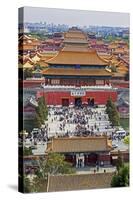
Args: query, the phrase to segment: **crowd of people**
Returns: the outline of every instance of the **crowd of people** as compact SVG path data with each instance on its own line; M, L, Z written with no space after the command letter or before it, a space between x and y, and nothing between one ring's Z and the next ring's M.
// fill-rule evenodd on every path
M39 129L38 128L34 128L30 133L29 132L27 136L25 136L24 142L27 143L34 144L32 145L42 144L44 145L48 140L48 124L44 125L43 126L43 127Z
M61 136L62 134L66 136L73 136L71 135L78 136L99 135L104 133L105 134L107 135L109 131L114 131L111 129L113 129L108 119L108 115L105 112L105 108L102 109L86 107L82 108L57 108L53 107L49 109L48 118L49 119L48 124L49 125L48 134L52 136L52 134L56 129L56 135ZM54 128L53 126L54 124Z
M90 136L98 136L107 135L110 139L115 140L121 140L125 137L124 136L120 134L116 134L116 130L112 127L109 121L108 116L106 113L105 108L97 108L85 107L81 108L71 107L50 107L48 110L48 121L45 122L40 129L36 128L35 128L26 136L25 137L25 143L29 143L33 145L34 146L39 144L44 145L52 137L68 137L81 136L85 137Z

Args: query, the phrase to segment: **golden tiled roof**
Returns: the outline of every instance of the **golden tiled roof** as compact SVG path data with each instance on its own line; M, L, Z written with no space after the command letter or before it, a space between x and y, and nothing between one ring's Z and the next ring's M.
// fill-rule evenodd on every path
M57 153L74 152L87 152L102 151L106 151L110 150L110 147L108 145L108 141L107 137L103 137L99 136L101 137L85 137L64 138L53 138L52 142L51 143L51 148L47 149L47 151L55 152Z
M106 62L99 56L95 50L91 50L86 52L78 51L80 52L76 51L67 51L63 50L61 51L54 57L48 60L47 61L48 64L68 64L73 65L77 64L84 65L107 65L107 62Z
M115 173L97 173L95 174L82 174L64 175L50 175L48 178L47 192L62 191L79 190L91 189L104 188L110 188L111 186L111 181L114 174Z
M112 74L112 77L119 77L124 78L125 76L125 74L118 72L116 72Z
M100 54L100 57L106 61L107 61L107 62L113 58L113 55L107 54L104 55Z
M82 52L80 51L84 52L88 52L88 44L86 45L77 45L79 46L75 45L72 45L66 44L64 48L63 47L63 51L75 51Z
M33 69L34 65L32 64L28 61L24 64L23 63L23 68L26 69Z
M116 48L114 52L112 53L119 53L117 54L121 53L124 53L124 48Z
M36 63L36 62L40 61L40 57L36 54L33 58L32 56L32 61Z
M42 60L47 60L52 58L53 57L57 55L57 52L53 52L49 53L48 52L44 53L41 53L37 52L37 54L40 58Z
M125 62L120 62L117 66L117 70L121 71L125 71L126 73L129 69L128 68L124 63Z
M41 60L37 62L37 64L43 67L48 67L48 65L49 64L45 63L45 61Z
M77 38L78 40L78 38L82 39L86 39L86 35L81 31L69 31L65 33L64 34L64 38Z
M32 59L35 63L40 65L41 66L48 67L48 65L45 61L51 58L57 54L55 53L41 53L37 52L36 54Z
M23 45L19 45L19 50L35 50L36 48L36 46L34 45L25 44Z
M118 44L112 43L108 45L108 49L116 49L118 46Z
M84 69L86 68L81 69L67 68L49 68L45 71L43 71L43 74L46 75L66 75L71 76L69 75L81 76L79 75L84 76L112 76L112 74L111 73L104 69Z

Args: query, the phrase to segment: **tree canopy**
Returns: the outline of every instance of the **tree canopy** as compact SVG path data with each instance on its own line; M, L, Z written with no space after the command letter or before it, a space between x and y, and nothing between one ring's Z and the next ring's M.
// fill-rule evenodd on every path
M129 144L130 140L129 136L126 136L123 141L124 141L125 144Z
M122 158L122 154L120 150L118 152L118 157L116 165L117 169L118 172L120 168L124 166L124 163Z
M39 168L37 172L36 171L36 176L32 181L32 191L37 192L42 192L46 191L47 185L48 176L49 174L53 175L60 174L70 174L75 173L75 170L70 163L66 162L65 159L64 155L63 155L56 153L49 153L47 157L47 158L39 160Z
M120 124L120 117L116 107L111 98L110 96L109 99L107 101L106 107L106 111L109 117L109 119L112 123L113 126L119 126Z
M29 178L26 176L25 175L23 179L24 181L23 185L24 193L30 193L32 191L31 188L31 184Z
M129 164L124 164L122 157L122 154L119 150L118 153L118 159L116 164L117 170L116 174L113 176L111 183L111 187L124 187L129 186Z
M23 73L24 77L24 79L29 78L31 78L33 76L32 71L32 69L25 69Z
M24 156L33 155L32 150L29 146L29 149L28 147L24 147L23 152L23 154Z
M38 106L36 108L35 118L34 121L36 123L34 123L36 127L40 128L42 124L43 124L46 119L47 121L48 111L47 106L45 100L45 98L44 97L40 97L38 100Z
M129 165L123 165L122 168L121 166L118 172L118 173L115 174L112 179L111 183L111 187L124 187L129 186Z
M71 163L65 161L65 159L64 155L63 155L56 153L49 153L47 158L44 160L40 160L39 163L39 168L40 166L38 173L37 172L38 176L45 178L49 174L53 174L51 175L60 174L70 174L75 172L75 171L72 167Z

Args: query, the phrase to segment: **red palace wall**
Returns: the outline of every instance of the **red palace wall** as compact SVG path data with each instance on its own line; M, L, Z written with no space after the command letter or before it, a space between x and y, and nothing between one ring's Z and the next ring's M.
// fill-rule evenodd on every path
M45 83L45 81L43 80L24 80L20 82L20 87L28 88L39 87L40 85Z
M112 80L111 83L112 86L118 88L129 88L129 81L124 81L116 80Z
M121 151L121 158L122 158L124 162L129 162L130 158L129 151L128 150L126 151ZM118 160L118 151L114 152L111 152L111 156L110 154L111 158L111 164L116 165ZM113 157L117 157L117 159L113 159Z
M75 100L76 96L71 96L71 92L55 91L51 92L53 91L49 91L45 92L46 91L42 92L38 92L37 94L37 98L41 97L39 96L44 96L47 104L50 105L62 105L62 99L69 99L69 104L71 103L75 104ZM100 104L98 105L106 104L108 98L111 97L114 102L116 102L117 98L117 92L115 91L109 90L107 91L90 91L86 92L86 95L81 97L82 101L83 102L87 102L88 100L88 98L94 98L95 105L96 104Z

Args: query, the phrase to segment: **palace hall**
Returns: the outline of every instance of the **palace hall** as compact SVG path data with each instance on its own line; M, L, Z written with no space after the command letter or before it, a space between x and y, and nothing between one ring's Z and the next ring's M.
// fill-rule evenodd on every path
M112 74L109 69L108 62L101 58L95 50L89 47L88 42L88 38L86 34L81 30L75 27L68 29L68 32L64 33L64 41L61 50L53 57L45 61L49 66L43 71L43 75L45 79L45 84L41 86L43 86L43 90L37 94L38 97L43 95L45 98L48 105L58 105L67 106L72 105L79 106L85 104L92 106L100 104L106 104L107 100L110 96L115 103L117 98L117 94L115 88L112 88L111 83Z

